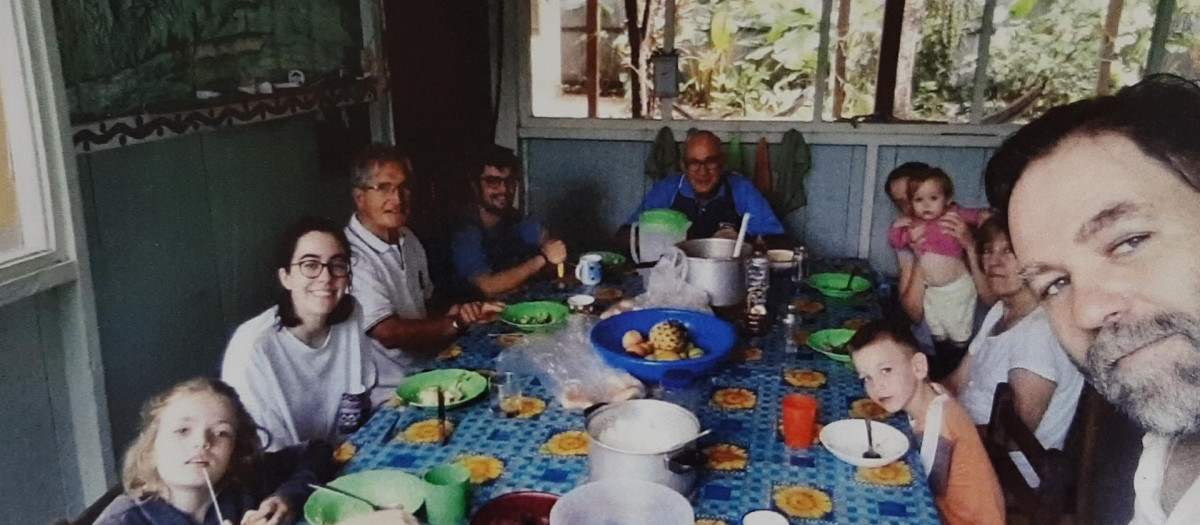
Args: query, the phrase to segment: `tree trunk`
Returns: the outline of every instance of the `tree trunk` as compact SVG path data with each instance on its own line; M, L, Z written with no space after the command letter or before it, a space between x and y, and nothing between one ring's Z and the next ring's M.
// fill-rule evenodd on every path
M923 24L926 16L926 0L910 0L905 3L900 48L897 60L897 71L893 115L902 120L910 119L912 110L913 76L917 54L920 48Z
M641 77L640 91L643 102L643 115L651 115L650 106L657 101L648 95L652 84L649 59L651 54L651 50L655 49L656 40L654 34L653 21L660 20L663 16L664 4L663 0L645 0L644 18L641 22L641 41L640 46L642 50L635 74Z
M1102 43L1099 60L1096 92L1098 96L1108 95L1111 81L1111 63L1115 59L1114 44L1119 32L1120 20L1125 0L1109 0Z
M630 49L630 66L633 70L630 76L631 94L631 114L633 119L640 119L643 115L644 104L642 74L644 70L642 64L642 31L639 26L637 0L624 0L626 24Z
M842 118L842 113L845 97L846 62L847 62L849 19L851 8L851 0L839 0L837 27L837 38L835 45L834 85L833 96L832 116L835 121ZM819 119L820 115L815 117Z

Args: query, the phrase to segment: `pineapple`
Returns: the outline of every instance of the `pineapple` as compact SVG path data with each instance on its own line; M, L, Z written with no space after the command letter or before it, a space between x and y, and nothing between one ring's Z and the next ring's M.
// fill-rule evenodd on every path
M648 342L656 352L669 352L677 354L686 347L687 340L687 331L685 327L681 322L674 320L667 320L658 323L653 326L649 333Z

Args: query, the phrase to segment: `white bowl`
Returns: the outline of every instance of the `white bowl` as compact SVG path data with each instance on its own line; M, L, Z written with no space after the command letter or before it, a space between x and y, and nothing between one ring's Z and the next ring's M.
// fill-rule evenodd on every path
M826 425L820 432L821 443L836 457L855 466L870 467L879 467L900 459L909 449L909 439L904 433L889 425L875 421L871 421L875 451L882 456L878 459L863 459L863 453L868 449L866 429L862 419L845 419Z
M769 267L774 270L781 270L794 268L794 254L792 250L780 249L772 249L767 251L767 256L769 263Z
M695 519L693 508L686 498L668 487L653 482L629 479L608 479L579 486L564 494L551 509L549 520L550 525L692 525Z

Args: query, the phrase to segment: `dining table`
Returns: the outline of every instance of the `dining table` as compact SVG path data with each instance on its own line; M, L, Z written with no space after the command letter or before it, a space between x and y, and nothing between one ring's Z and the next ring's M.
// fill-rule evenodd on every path
M703 403L695 413L704 429L712 429L697 445L707 458L690 495L698 525L736 525L751 510L770 509L784 514L791 523L848 524L940 524L935 503L906 417L889 414L868 399L853 368L812 351L805 343L809 335L824 328L857 328L881 315L880 303L871 291L843 299L827 297L785 273L775 273L771 280L774 321L768 333L759 337L742 336L729 358L703 385ZM343 474L376 469L401 469L418 474L438 464L460 463L471 472L470 515L491 499L511 492L538 491L562 495L587 481L589 440L582 411L564 409L536 375L524 376L522 410L513 418L492 410L485 398L446 413L454 429L444 446L438 438L436 411L386 402L342 447ZM796 451L785 447L781 434L782 397L794 393L808 394L818 400L817 423L821 425L848 418L869 418L887 423L903 432L911 442L902 459L879 468L859 468L840 460L819 443ZM493 372L499 355L521 344L525 336L509 335L511 326L498 323L471 328L427 368L458 368ZM535 283L507 300L565 300L569 295L607 289L604 294L634 297L644 289L641 277L627 272L607 276L599 286L555 286L551 283ZM859 275L877 277L864 260L854 259L810 260L809 272L859 270ZM797 319L791 331L779 320L788 303L796 305ZM797 344L785 344L790 336Z

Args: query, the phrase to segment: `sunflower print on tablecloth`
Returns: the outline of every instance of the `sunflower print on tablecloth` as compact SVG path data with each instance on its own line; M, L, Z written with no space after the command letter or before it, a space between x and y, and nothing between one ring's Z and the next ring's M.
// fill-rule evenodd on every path
M334 450L332 457L332 462L336 465L344 465L354 458L356 451L356 447L350 442L348 441L341 444L338 448Z
M729 525L726 521L718 519L699 518L695 520L694 525Z
M448 347L438 354L437 360L452 360L462 355L463 349L459 344L455 344Z
M385 400L381 405L386 408L390 408L394 409L402 407L405 403L405 401L397 395L392 395L389 399Z
M826 375L820 372L806 369L789 369L784 372L783 378L786 383L793 386L804 388L818 388L826 384Z
M824 491L807 486L780 486L775 489L773 499L775 506L784 513L793 517L805 519L819 519L824 517L832 511L832 501L829 495Z
M794 341L799 345L806 345L811 335L811 332L807 330L799 330L793 333L793 337Z
M470 471L470 481L475 484L482 484L491 481L500 477L504 468L504 462L497 458L486 455L464 455L457 458L457 463L466 468Z
M852 402L849 413L851 418L866 418L878 420L886 419L889 415L885 409L868 398L861 398Z
M847 320L842 324L843 328L856 331L864 326L870 322L869 320L860 318L856 318Z
M438 426L439 421L435 418L420 421L409 426L405 429L402 435L408 441L416 443L436 443L440 441L440 436ZM446 421L446 434L451 435L454 430L454 423L450 421Z
M707 466L710 470L719 471L724 471L745 470L748 460L748 454L745 449L737 445L722 443L705 448L704 452L707 458Z
M756 347L749 347L741 350L740 355L740 359L744 362L752 362L761 360L763 356L763 349Z
M520 406L518 413L514 417L522 419L529 419L541 414L546 410L546 403L544 400L534 397L523 396L518 399Z
M888 486L903 486L911 484L913 480L913 475L911 469L907 463L903 461L896 461L885 466L873 468L858 467L855 476L856 482Z
M526 338L524 334L512 333L502 334L495 337L495 341L497 345L503 348L507 348L515 345L524 342Z
M808 299L798 299L792 302L797 312L805 314L814 314L824 310L824 305L820 302Z
M559 456L579 456L587 454L590 444L590 438L585 432L577 430L571 430L558 433L550 438L540 449L542 453Z
M753 390L737 387L729 387L716 390L712 397L712 401L713 405L719 408L733 410L745 410L754 408L757 402L756 394Z

